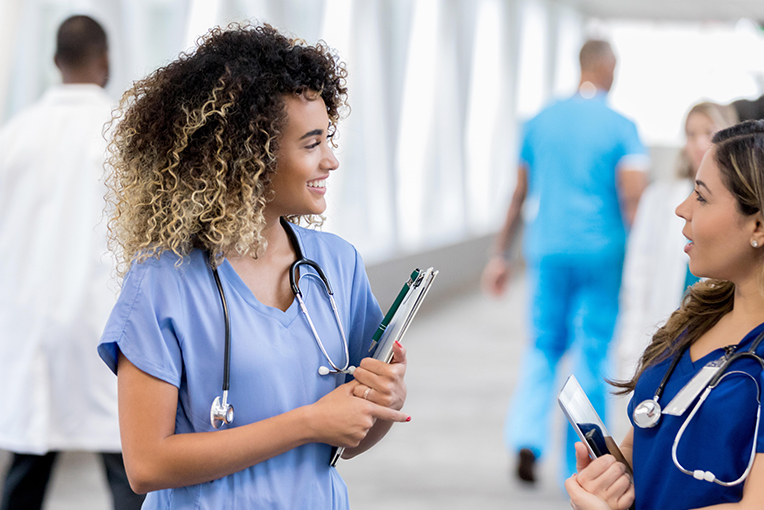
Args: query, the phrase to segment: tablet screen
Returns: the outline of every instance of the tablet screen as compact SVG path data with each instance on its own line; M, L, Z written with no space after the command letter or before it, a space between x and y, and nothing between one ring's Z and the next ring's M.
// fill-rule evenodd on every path
M580 439L586 446L592 459L607 454L612 454L618 460L629 466L617 445L578 382L572 374L567 380L559 394L558 401L565 415L575 430Z

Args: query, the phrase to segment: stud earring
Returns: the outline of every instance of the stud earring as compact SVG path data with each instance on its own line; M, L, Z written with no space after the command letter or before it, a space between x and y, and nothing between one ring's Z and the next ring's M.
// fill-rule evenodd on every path
M758 241L754 240L751 240L751 246L754 248L758 248L759 246L759 245Z

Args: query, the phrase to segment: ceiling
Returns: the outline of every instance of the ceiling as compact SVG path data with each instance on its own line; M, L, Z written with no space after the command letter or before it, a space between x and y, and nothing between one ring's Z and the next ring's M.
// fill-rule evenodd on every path
M567 0L562 2L574 7L584 14L598 18L607 18L653 20L721 21L735 21L741 18L747 18L757 21L760 25L764 24L764 0Z

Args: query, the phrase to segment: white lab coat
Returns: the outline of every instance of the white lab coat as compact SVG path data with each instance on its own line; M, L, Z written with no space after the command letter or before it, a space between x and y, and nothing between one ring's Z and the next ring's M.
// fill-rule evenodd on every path
M657 330L679 306L683 295L688 261L688 257L683 249L686 242L682 232L685 222L675 214L675 209L693 191L693 182L687 178L668 181L658 181L647 187L640 200L633 226L628 239L620 298L620 308L614 353L615 369L614 379L627 380L634 376L638 361ZM629 397L617 400L614 416L615 432L619 438L629 428L625 412Z
M83 450L113 452L120 450L117 414L116 378L98 357L96 348L104 325L117 296L111 275L114 264L106 252L105 238L103 165L106 145L102 130L114 104L101 88L95 85L60 85L49 90L40 101L14 118L0 131L0 411L0 448L22 453L42 453L52 450Z

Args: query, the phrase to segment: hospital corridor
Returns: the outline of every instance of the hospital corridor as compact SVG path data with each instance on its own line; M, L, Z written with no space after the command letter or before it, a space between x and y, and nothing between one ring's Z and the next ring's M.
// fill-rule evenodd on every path
M764 379L764 167L764 0L0 0L0 510L278 509L289 510L536 510L591 509L681 510L742 502L745 508L764 508L764 423L760 419ZM332 445L342 445L347 457L332 467Z

